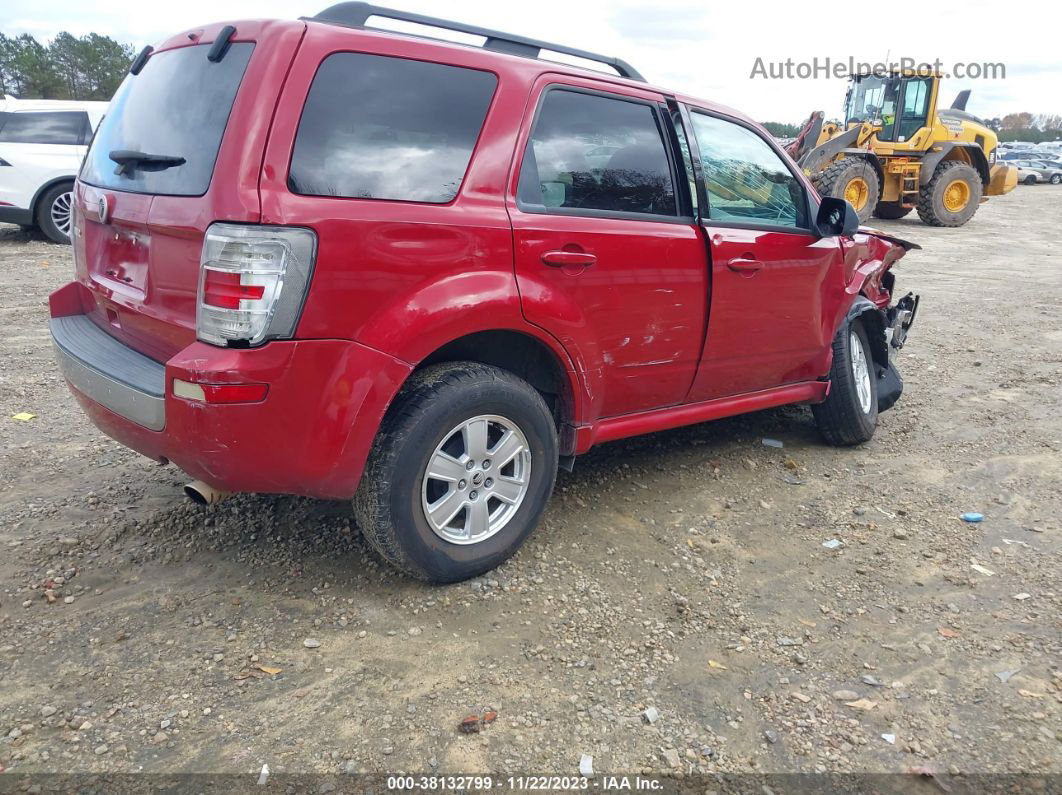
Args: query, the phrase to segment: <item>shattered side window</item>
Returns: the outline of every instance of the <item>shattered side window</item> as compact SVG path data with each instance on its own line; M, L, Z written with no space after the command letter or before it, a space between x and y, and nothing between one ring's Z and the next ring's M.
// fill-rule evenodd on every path
M765 224L807 229L807 214L803 187L776 152L755 132L738 124L700 113L692 113L691 117L694 133L701 156L709 205L708 217L714 220Z

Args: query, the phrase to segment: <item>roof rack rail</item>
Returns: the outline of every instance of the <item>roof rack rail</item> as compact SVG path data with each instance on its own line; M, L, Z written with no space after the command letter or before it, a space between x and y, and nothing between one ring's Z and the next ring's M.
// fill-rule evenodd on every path
M370 17L380 17L484 37L483 49L538 59L542 50L568 55L607 65L612 68L622 77L644 82L644 77L623 60L582 50L466 24L419 14L375 6L366 2L341 2L328 8L309 19L324 23L363 28Z

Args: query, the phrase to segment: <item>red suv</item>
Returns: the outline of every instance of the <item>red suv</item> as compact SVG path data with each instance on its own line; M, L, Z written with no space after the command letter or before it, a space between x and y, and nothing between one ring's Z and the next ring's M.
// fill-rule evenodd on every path
M341 3L308 20L220 23L185 32L139 54L98 130L76 185L73 237L77 279L51 295L51 328L61 369L91 421L110 436L157 461L172 461L199 481L188 490L206 502L233 490L352 499L362 533L387 560L416 576L438 582L465 579L498 565L515 551L541 518L558 470L600 442L786 404L808 403L830 444L864 443L902 390L889 350L902 344L917 305L914 295L895 301L892 266L911 244L862 228L844 200L821 197L761 127L735 111L651 86L623 61L490 30L354 3ZM370 17L384 17L480 37L479 46L366 28ZM603 71L546 60L546 56L574 59Z

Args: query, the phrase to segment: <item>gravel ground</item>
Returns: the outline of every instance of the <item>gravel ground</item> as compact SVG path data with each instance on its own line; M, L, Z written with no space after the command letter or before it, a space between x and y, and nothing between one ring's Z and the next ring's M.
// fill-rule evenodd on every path
M485 578L445 588L413 583L382 565L358 536L348 504L243 495L211 510L192 506L181 494L182 472L150 462L100 435L81 414L54 367L46 325L46 295L70 278L70 251L6 226L0 234L2 368L0 378L0 764L9 774L63 772L239 773L252 783L265 762L276 775L379 773L577 773L582 754L592 755L594 771L679 777L708 773L934 773L941 784L987 773L1062 772L1062 602L1058 575L1062 506L1062 263L1058 251L1062 189L1041 185L989 201L964 230L933 229L908 219L880 226L924 245L897 266L900 286L922 293L924 308L900 363L908 391L867 446L841 450L822 445L806 408L788 408L610 444L578 460L574 474L562 473L544 524L514 559ZM491 710L499 717L473 734L457 731L463 717ZM959 520L965 510L984 513L980 525Z

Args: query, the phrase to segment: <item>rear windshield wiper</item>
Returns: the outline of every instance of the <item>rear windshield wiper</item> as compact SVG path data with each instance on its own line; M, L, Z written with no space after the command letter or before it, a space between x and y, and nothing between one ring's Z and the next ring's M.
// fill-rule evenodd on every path
M146 171L160 171L187 163L185 158L177 156L147 153L135 150L114 150L109 153L109 159L119 164L114 173L119 176L130 172L136 168Z

